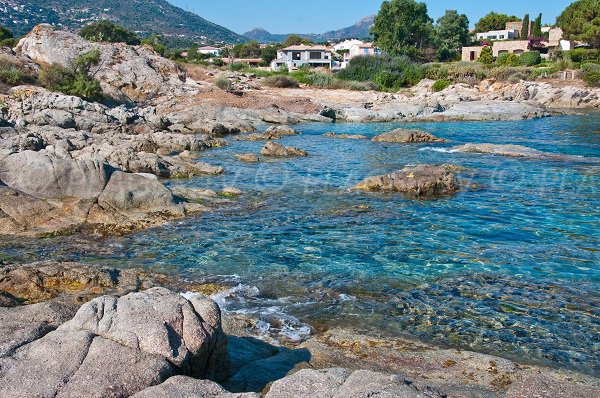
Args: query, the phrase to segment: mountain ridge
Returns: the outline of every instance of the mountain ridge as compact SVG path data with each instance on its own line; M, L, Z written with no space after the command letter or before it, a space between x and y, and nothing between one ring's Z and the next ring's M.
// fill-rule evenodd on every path
M297 33L279 34L274 34L260 27L255 28L243 34L247 38L261 42L268 43L277 43L282 42L290 35L295 34L313 41L319 41L338 40L354 38L370 38L370 28L372 27L374 20L374 16L368 16L363 18L351 26L337 30L328 31L322 34L301 34Z
M164 0L0 0L0 23L13 31L17 36L26 34L36 25L40 23L48 23L71 30L76 30L91 22L102 19L109 19L127 28L143 35L154 33L169 37L192 40L202 42L220 42L231 43L247 41L247 39L228 29L206 20L198 15L180 8Z

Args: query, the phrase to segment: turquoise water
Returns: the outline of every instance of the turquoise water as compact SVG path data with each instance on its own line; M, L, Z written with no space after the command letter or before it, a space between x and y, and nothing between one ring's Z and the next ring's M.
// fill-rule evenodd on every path
M511 122L469 122L409 124L452 141L447 144L423 145L380 144L364 140L343 140L321 137L327 131L374 136L405 124L313 124L297 127L304 134L285 138L279 142L308 150L310 157L248 164L235 161L234 153L258 152L264 143L229 140L232 146L203 153L200 160L225 166L226 172L223 176L171 182L167 184L219 189L232 185L243 190L246 195L212 213L126 237L99 241L78 237L28 241L0 241L2 251L20 261L49 258L89 261L116 266L140 266L179 274L193 281L226 282L233 288L216 298L227 311L257 314L263 332L291 339L304 339L314 325L319 327L348 326L391 334L408 334L443 345L478 351L600 375L600 115L586 115ZM391 194L368 194L349 191L352 186L368 176L387 173L415 163L449 163L467 167L460 175L463 189L454 197L418 201ZM492 155L448 153L448 147L470 142L519 144L555 154L574 155L563 160L519 159Z

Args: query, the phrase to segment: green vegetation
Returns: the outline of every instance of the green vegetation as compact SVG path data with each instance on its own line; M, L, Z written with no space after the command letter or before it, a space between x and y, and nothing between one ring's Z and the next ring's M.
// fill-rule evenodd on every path
M519 63L519 56L513 53L503 53L498 56L496 60L496 64L499 66L517 66Z
M531 36L535 38L539 38L543 36L542 29L542 14L540 13L536 19L535 19L532 27L532 31Z
M38 78L41 85L46 88L52 91L56 91L71 95L77 96L92 101L97 101L103 99L101 88L99 82L89 75L91 68L99 63L100 59L100 52L97 50L92 50L77 57L70 68L68 68L58 65L53 65L41 71Z
M115 43L120 42L132 45L139 45L141 42L135 33L127 30L111 21L106 20L102 20L90 24L82 28L79 33L84 39L97 42L110 42Z
M542 59L539 51L530 51L521 55L518 59L518 61L519 65L526 66L532 66L539 65L542 61Z
M296 80L287 76L280 75L269 77L264 80L264 84L269 87L278 88L298 88L299 84Z
M596 0L577 0L570 4L557 19L557 25L563 30L565 39L583 41L588 44L593 48L600 49L600 1Z
M484 32L495 30L504 30L507 22L520 21L520 19L515 16L511 16L501 13L497 13L492 11L488 14L480 19L475 26L475 32L479 33Z
M31 76L27 72L17 65L9 62L4 61L0 61L0 82L1 82L10 86L15 86L32 80Z
M522 28L520 32L520 36L521 40L524 40L529 37L530 33L529 29L530 27L530 15L526 14L523 19L522 24L523 22Z
M294 34L291 35L289 35L283 43L282 46L283 48L291 46L304 44L308 45L313 43L309 40L298 35Z
M583 65L582 70L583 68L583 79L589 86L594 87L600 87L600 65L596 64L589 63Z
M482 50L479 58L478 61L479 62L483 64L489 65L493 63L494 61L493 52L491 47L487 46L484 46Z
M220 77L215 81L215 85L219 88L225 91L230 91L232 88L232 82L228 79L224 77Z
M166 54L166 48L163 42L162 37L155 34L152 34L150 37L145 39L141 41L141 44L150 46L155 51L159 54L164 57Z
M361 56L353 58L349 63L347 68L338 73L338 77L343 80L365 82L373 82L379 90L386 91L397 91L404 87L409 87L418 83L423 77L423 71L421 67L413 62L407 56L393 57L384 55L375 57L369 56Z
M0 26L0 47L7 46L11 47L14 45L15 41L13 34L10 29L7 28L1 25Z
M429 47L434 35L433 20L428 16L426 3L419 3L414 0L390 0L382 3L381 9L375 19L371 32L374 37L374 43L385 52L393 56L405 55L417 59L422 51Z
M468 44L470 40L469 29L469 21L466 15L460 14L455 10L447 10L444 16L438 19L435 29L437 46L437 58L441 61L447 61L456 59L458 55L458 49Z
M451 82L447 80L437 80L432 86L432 88L434 92L438 92L443 91L443 90L451 85Z

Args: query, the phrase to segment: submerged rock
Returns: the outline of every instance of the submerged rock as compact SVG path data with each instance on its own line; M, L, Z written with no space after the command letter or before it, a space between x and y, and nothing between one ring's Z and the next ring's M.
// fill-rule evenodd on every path
M527 147L519 145L503 144L492 144L486 143L478 144L471 143L451 148L451 151L474 153L493 154L512 157L542 157L548 155L543 152Z
M308 156L308 152L294 147L285 147L280 144L272 142L268 142L263 148L260 153L264 156L277 157L304 157Z
M251 153L245 153L241 154L236 154L235 157L240 161L250 163L256 163L260 162L260 158L256 155Z
M339 134L332 132L328 132L322 135L329 138L350 139L368 139L368 137L363 135L347 134Z
M419 198L432 196L449 195L456 193L459 189L458 181L455 174L451 171L451 167L421 164L414 167L407 167L392 174L370 177L353 187L356 189L375 192L396 192Z
M434 136L426 132L420 130L412 129L398 129L379 135L373 138L372 141L377 142L402 143L413 143L436 142L447 142L447 140L440 138Z
M265 132L261 133L253 133L251 134L238 136L236 139L239 140L256 141L267 140L265 141L281 139L286 136L295 135L300 133L288 126L273 126L268 128Z

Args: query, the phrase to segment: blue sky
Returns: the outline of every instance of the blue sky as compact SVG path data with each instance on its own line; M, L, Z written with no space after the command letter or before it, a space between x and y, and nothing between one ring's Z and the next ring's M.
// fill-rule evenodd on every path
M383 0L213 0L167 0L180 7L195 12L204 18L230 29L238 33L243 33L255 27L262 27L273 33L322 33L351 25L363 17L376 14ZM492 10L522 17L526 12L535 15L542 11L544 23L554 23L556 17L572 2L568 0L504 0L496 2L477 0L425 0L428 6L430 16L435 19L442 15L446 9L456 9L469 17L472 25L482 16Z

